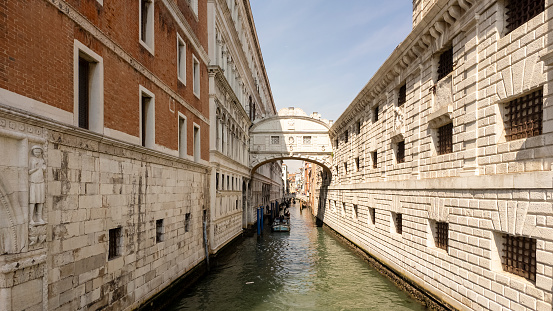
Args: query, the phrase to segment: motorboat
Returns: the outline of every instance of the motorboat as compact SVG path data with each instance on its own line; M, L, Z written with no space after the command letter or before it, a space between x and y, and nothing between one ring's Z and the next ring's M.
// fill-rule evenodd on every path
M274 232L290 232L290 219L288 218L284 218L278 217L274 219L271 229Z

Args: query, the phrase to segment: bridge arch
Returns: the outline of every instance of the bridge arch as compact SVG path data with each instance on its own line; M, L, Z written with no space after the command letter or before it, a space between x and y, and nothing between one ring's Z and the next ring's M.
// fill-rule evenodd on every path
M307 161L321 166L326 171L330 171L332 151L332 146L330 142L329 131L332 123L324 119L316 112L308 116L301 108L282 108L276 116L260 119L253 124L250 130L250 167L252 167L252 174L259 167L265 164L273 161L290 159Z

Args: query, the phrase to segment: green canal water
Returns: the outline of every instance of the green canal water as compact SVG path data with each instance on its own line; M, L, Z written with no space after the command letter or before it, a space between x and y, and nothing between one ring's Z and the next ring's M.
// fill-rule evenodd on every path
M266 227L262 236L247 238L237 246L235 251L218 262L208 275L175 300L168 310L331 310L382 310L386 311L417 310L426 310L423 306L400 290L332 236L316 226L309 210L300 211L296 205L291 209L291 233L271 233L270 228Z

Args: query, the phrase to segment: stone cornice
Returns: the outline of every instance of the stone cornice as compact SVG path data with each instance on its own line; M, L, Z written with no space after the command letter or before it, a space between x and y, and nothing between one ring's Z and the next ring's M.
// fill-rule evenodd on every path
M45 0L86 31L93 37L110 50L128 65L144 76L191 112L197 117L207 124L209 124L209 120L199 111L187 102L163 81L122 48L119 44L112 40L93 24L75 9L63 0Z
M364 106L371 102L375 98L387 90L388 86L395 81L398 81L397 77L403 77L407 72L414 73L418 70L409 70L410 65L417 63L418 60L430 47L438 51L443 43L442 39L451 27L458 25L460 20L462 24L461 28L455 27L456 30L462 31L468 28L473 23L464 21L467 12L471 11L468 16L475 15L474 11L476 0L438 0L419 23L414 28L404 41L400 43L342 114L329 130L332 137L336 135L347 126L350 121L357 117L358 114L364 110Z

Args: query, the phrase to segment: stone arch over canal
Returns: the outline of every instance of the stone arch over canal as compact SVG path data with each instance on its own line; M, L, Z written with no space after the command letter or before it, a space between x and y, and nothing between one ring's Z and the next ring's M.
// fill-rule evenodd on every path
M276 116L260 119L253 124L250 130L250 165L252 168L252 173L259 167L264 164L275 161L289 159L307 161L319 165L326 171L330 172L332 152L332 146L330 141L329 132L332 122L322 118L316 111L309 116L302 109L292 107L281 109Z

